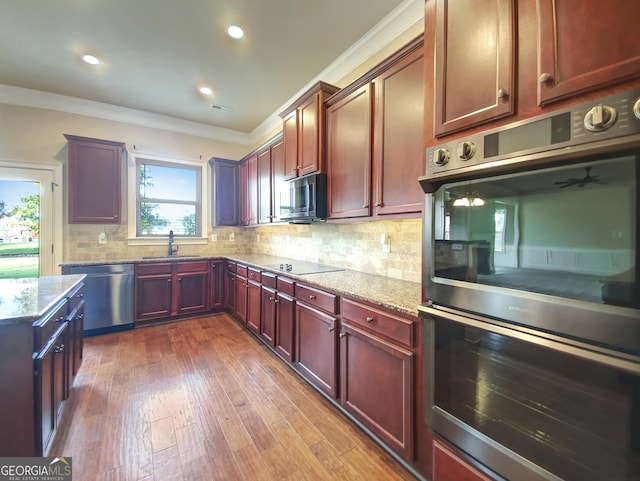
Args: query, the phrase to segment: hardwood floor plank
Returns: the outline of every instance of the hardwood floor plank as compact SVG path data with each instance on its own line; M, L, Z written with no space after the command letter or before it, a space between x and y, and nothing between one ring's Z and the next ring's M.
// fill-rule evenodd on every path
M83 363L75 381L72 397L68 401L50 456L73 456L74 481L254 481L378 480L383 481L406 481L414 478L278 357L226 313L86 338Z

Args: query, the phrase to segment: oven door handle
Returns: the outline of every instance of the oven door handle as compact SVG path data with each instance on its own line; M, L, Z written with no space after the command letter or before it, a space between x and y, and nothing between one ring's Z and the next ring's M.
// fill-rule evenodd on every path
M614 351L601 352L594 347L587 344L575 342L575 344L568 343L573 341L563 342L529 333L511 326L504 325L498 321L490 322L463 316L456 313L427 305L420 305L417 310L428 315L442 318L468 326L477 328L501 335L537 345L552 350L557 351L589 361L595 362L618 370L622 370L640 377L640 360L634 360L630 357L621 357L621 354Z

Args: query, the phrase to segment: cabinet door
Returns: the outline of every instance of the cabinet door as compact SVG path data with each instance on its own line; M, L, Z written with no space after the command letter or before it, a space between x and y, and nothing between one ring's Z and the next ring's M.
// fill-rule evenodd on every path
M224 272L224 262L221 260L210 261L210 272L209 285L210 289L209 306L210 309L223 309L225 304L225 299L223 295L224 289L224 280L223 276Z
M247 202L247 225L254 225L257 223L258 215L258 155L253 155L246 161L247 169L247 182L246 186L247 192L246 196Z
M284 180L292 179L298 176L298 110L295 110L283 119L284 156L284 164L282 173Z
M407 460L413 460L414 422L414 388L413 384L414 364L413 353L347 324L343 324L340 336L341 340L340 364L341 368L341 405Z
M433 481L492 481L492 479L470 465L456 454L450 449L438 440L433 439Z
M260 327L261 321L260 317L261 313L261 287L259 283L249 280L247 283L247 307L246 320L248 327L257 333L260 333Z
M514 54L515 40L514 0L436 0L435 76L435 136L439 136L512 114L514 110L514 77L515 67Z
M258 191L257 198L258 207L257 223L262 224L271 223L273 218L272 191L272 178L271 149L267 148L257 155L257 187Z
M262 286L261 295L261 304L260 335L269 345L273 346L275 345L276 331L276 310L277 300L275 290Z
M337 318L310 307L301 302L296 302L296 360L295 365L299 372L312 383L332 398L337 399L337 334L336 330Z
M573 95L632 78L640 76L640 39L638 31L638 21L640 17L640 2L623 0L610 1L605 4L597 0L537 0L539 60L538 71L538 104L543 105Z
M212 221L212 226L233 226L238 225L240 217L239 195L240 181L240 163L233 161L229 161L222 159L213 159L212 164L212 187L214 192L213 196Z
M371 85L367 84L327 109L328 163L328 186L329 218L341 218L370 216L371 160L371 114L372 110L371 97Z
M320 127L319 118L319 95L317 94L312 96L303 104L298 109L298 152L299 156L298 163L298 175L300 176L318 171L319 167L320 146L319 145L319 131Z
M136 314L135 318L137 321L167 317L172 316L172 278L171 274L161 274L163 275L145 276L136 276Z
M184 314L204 312L208 310L209 284L208 286L209 271L202 272L179 273L177 276L177 293L176 314Z
M65 135L68 141L68 220L70 224L121 224L121 179L123 143Z
M424 78L423 52L421 48L378 77L374 80L375 104L374 137L375 142L373 156L375 190L373 200L376 215L407 213L421 213L425 195L417 181L418 177L425 174L425 166L423 144Z
M290 362L294 361L295 306L295 300L291 297L278 291L277 295L276 312L275 347L277 352Z
M79 369L82 361L83 349L83 335L84 301L82 300L70 314L69 319L69 363L68 388L70 388L73 382L73 380Z
M235 312L236 316L241 322L246 323L247 321L247 304L248 290L249 284L247 278L239 276L236 276L235 301Z
M224 300L225 308L234 313L236 311L235 307L236 289L236 275L233 271L225 270Z
M284 140L280 139L274 143L271 147L272 182L271 187L272 209L272 222L279 222L281 198L280 193L283 188L287 187L285 181L285 147Z

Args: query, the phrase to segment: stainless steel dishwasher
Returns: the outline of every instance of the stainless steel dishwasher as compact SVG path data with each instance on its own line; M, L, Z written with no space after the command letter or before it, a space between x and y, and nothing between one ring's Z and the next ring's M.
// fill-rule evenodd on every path
M100 264L102 265L63 266L62 274L86 274L85 285L84 332L85 336L132 328L134 317L134 264Z

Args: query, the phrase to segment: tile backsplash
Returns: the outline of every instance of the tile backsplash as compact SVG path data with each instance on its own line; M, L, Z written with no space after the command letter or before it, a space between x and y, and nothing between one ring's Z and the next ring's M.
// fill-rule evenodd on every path
M210 255L227 255L247 253L257 253L333 265L349 269L417 282L421 281L421 245L422 219L402 219L341 223L293 224L247 227L218 227L210 230L208 243L201 245L181 245L179 254ZM166 246L128 246L126 225L85 225L69 224L67 228L64 261L132 259L148 256L162 255L166 254ZM389 237L389 252L384 252L380 241L383 234ZM97 239L101 233L105 233L107 242L101 245ZM211 234L215 234L217 241L211 241Z

